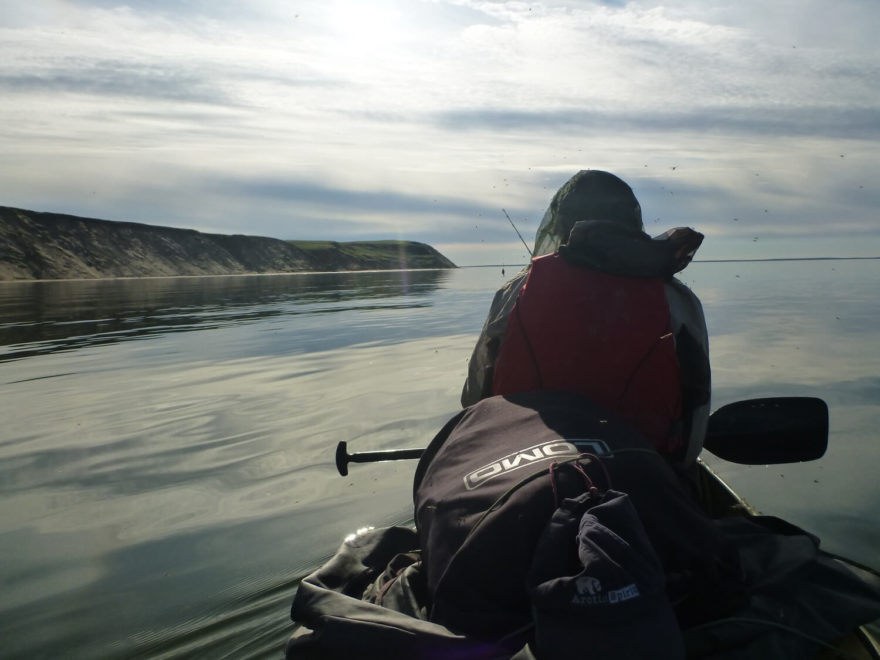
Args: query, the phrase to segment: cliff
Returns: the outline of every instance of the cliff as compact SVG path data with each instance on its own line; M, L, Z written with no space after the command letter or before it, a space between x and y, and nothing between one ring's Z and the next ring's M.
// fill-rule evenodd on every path
M455 268L454 264L433 248L423 243L390 240L386 241L354 242L287 241L255 236L209 234L196 231L127 222L119 222L32 211L0 206L0 280L209 275L313 271L420 268Z

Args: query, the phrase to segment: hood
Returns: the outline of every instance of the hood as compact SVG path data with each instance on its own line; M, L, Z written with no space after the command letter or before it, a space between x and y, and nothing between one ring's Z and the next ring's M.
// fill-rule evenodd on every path
M601 220L613 222L636 231L643 229L640 205L629 185L615 175L599 170L581 170L567 181L555 194L536 233L534 257L554 252L567 240L576 222L584 220Z
M705 236L689 228L683 227L671 229L653 239L642 231L631 228L616 222L602 221L583 221L575 223L567 243L557 250L568 263L588 267L613 275L668 279L685 268L690 262Z

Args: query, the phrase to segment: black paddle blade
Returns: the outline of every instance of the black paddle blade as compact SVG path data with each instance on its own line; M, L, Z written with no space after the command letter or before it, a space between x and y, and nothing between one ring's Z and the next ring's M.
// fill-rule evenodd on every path
M811 397L779 397L746 400L725 405L711 415L704 447L717 457L740 464L754 465L790 463L815 460L823 456L827 448L828 436L828 406L822 399Z
M336 467L341 476L348 476L348 468L349 456L347 452L347 443L341 440L337 445L335 456Z

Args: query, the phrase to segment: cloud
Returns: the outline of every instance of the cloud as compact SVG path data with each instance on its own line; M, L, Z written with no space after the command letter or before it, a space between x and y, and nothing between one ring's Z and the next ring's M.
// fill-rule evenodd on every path
M65 67L49 67L39 72L16 74L10 73L0 74L0 89L7 93L25 94L34 92L48 94L71 93L83 95L131 97L145 99L168 100L215 104L229 104L230 100L213 78L203 73L178 66L156 65L141 65L120 61L96 61L94 62L72 63Z
M877 139L880 135L880 48L875 39L880 12L872 3L852 3L835 11L817 2L717 5L681 0L666 2L516 2L464 0L384 1L366 5L349 0L290 3L273 0L251 2L39 1L14 6L0 18L0 170L0 203L124 219L161 219L206 229L289 236L291 216L300 235L344 239L394 232L456 245L465 241L509 243L510 234L499 208L508 208L525 234L533 232L554 190L579 168L614 170L637 187L651 225L696 224L721 237L820 234L829 224L859 240L877 230L872 206L880 195Z
M446 197L432 197L417 193L409 194L391 191L355 190L337 188L324 184L301 181L271 180L272 179L255 181L241 180L228 180L215 183L226 194L242 194L250 197L261 198L265 197L331 207L335 209L343 209L373 212L379 211L391 214L412 213L446 213L458 215L474 215L495 210L469 200Z
M769 135L774 137L803 135L851 138L875 138L880 136L880 115L875 107L845 108L827 106L807 107L752 107L741 109L726 107L695 107L691 106L675 111L646 110L642 111L614 110L601 111L586 109L521 111L503 108L491 108L472 110L448 109L435 117L436 124L445 130L486 131L503 133L511 130L548 132L553 133L574 129L587 133L612 130L616 131L653 133L660 132L714 133L720 135L743 134Z

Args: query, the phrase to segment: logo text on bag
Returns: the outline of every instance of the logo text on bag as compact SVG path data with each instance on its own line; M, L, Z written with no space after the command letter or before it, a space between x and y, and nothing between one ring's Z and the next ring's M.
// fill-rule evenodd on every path
M464 477L465 489L472 490L482 485L494 477L543 461L564 456L576 456L583 453L590 453L600 457L610 457L611 453L606 443L600 440L586 439L558 439L532 446L504 456L491 463L471 472Z

